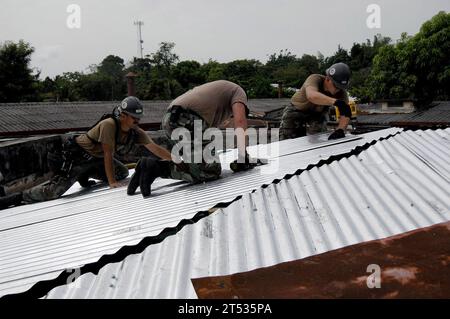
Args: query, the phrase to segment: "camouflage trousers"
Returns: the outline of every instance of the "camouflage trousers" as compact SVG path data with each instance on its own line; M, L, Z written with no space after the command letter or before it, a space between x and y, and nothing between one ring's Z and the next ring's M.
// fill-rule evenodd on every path
M310 135L326 131L326 113L301 111L296 108L291 104L284 109L280 125L280 140L289 139Z
M106 172L104 166L104 159L92 157L88 159L84 158L80 153L72 158L72 164L70 169L67 172L57 171L50 180L22 192L24 202L28 203L39 202L55 199L64 194L75 182L83 180L87 181L90 178L101 180L107 182ZM119 161L114 158L115 179L120 180L125 179L129 173L128 168Z
M191 142L191 158L183 158L185 162L189 167L189 172L182 172L177 169L176 165L172 164L169 176L161 176L164 177L183 180L192 183L199 183L218 179L221 174L221 166L220 162L206 163L203 159L202 163L195 163L194 161L196 148L194 146L194 121L199 120L202 124L202 133L208 128L206 122L198 115L193 112L179 109L177 113L171 112L167 112L164 116L162 122L162 128L165 132L164 141L170 151L179 142L171 139L172 132L177 128L185 128L190 132ZM204 148L212 141L209 140L202 140L202 145L201 149L203 155Z

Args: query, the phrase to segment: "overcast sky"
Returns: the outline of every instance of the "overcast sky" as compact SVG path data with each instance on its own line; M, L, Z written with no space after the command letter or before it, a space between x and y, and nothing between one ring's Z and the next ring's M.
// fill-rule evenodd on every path
M326 56L336 51L338 44L348 49L356 42L362 42L378 33L398 40L402 32L417 34L422 23L441 10L450 12L450 0L319 0L220 0L81 0L0 0L0 43L8 40L17 41L23 38L35 48L31 66L42 70L41 76L53 76L68 71L86 71L89 65L100 63L103 58L110 54L118 55L127 62L138 55L137 30L133 22L140 19L145 23L142 29L144 54L154 53L161 41L175 42L175 51L183 61L191 59L204 63L211 59L226 63L236 59L257 59L265 63L270 54L286 49L297 55L322 53ZM70 15L66 10L70 4L77 4L81 10L80 28L69 28L66 23ZM371 28L367 26L367 19L373 12L367 13L367 9L372 3L380 6L381 28Z

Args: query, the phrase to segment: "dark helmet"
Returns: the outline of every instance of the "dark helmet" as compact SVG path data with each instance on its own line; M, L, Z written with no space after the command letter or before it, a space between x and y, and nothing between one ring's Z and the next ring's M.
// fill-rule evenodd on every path
M123 100L118 108L119 112L121 113L125 113L139 119L144 115L143 108L143 107L139 99L133 96L128 96Z
M343 63L336 63L326 70L326 75L330 77L337 88L345 90L348 88L350 80L350 69L347 64Z

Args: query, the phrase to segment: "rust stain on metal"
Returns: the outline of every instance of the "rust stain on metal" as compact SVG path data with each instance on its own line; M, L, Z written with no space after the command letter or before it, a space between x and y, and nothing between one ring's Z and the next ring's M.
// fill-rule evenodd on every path
M337 298L450 298L450 221L384 239L366 242L295 261L283 263L274 266L226 276L191 279L199 298ZM368 265L378 265L380 270L379 277L379 288L367 283L377 275L373 270L368 272Z

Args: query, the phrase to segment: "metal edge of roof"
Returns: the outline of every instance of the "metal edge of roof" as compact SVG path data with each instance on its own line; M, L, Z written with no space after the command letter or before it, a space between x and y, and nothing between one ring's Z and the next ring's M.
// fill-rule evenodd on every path
M303 258L363 242L387 237L450 220L450 182L446 178L450 172L450 129L433 131L407 131L375 144L361 153L304 171L300 174L245 195L239 200L192 225L156 245L149 246L141 253L128 256L123 261L107 265L96 274L90 273L84 274L72 283L54 288L44 298L197 298L189 279L210 276L221 276L256 269ZM366 269L361 269L361 276L367 276ZM425 156L431 148L433 154Z
M383 133L381 132L375 133L377 134L372 133L366 134L369 136L373 136L370 138L375 138L375 137L379 138L383 138L385 136L390 136L391 133L395 133L399 131L400 130L394 130L390 129L392 130L387 130ZM60 269L59 271L58 271L56 271L50 272L50 271L43 275L47 280L49 279L53 279L59 275L59 276L63 275L64 278L64 271L62 274ZM254 190L255 188L255 184L249 186L251 187L243 190L243 193L245 193L248 191ZM75 267L78 265L67 262L64 266L66 268ZM222 203L226 203L228 204L233 201L240 196L233 196L233 197L229 199L230 200L223 202L222 200ZM30 278L31 281L27 284L24 286L31 286L35 284L33 281L32 275ZM129 245L121 246L122 251L129 249L125 246L129 246ZM41 205L41 209L45 209L47 204L42 203ZM323 157L326 159L330 158L334 152L330 152L332 153L328 154L329 156ZM357 143L355 146L354 144L350 150L353 150L354 147L358 147ZM111 254L111 252L117 252L117 248L116 250L110 251L109 250L109 254ZM94 259L96 260L90 260L90 262L98 261L98 259ZM316 158L315 163L318 161L320 162L321 160ZM175 227L179 227L184 225L181 224L177 224L179 225ZM297 166L295 167L298 167L298 162L297 160L295 161ZM240 194L238 195L242 195L243 194L239 192L234 195ZM359 143L367 144L367 141L363 143L362 141ZM256 187L258 187L262 184L258 183ZM372 142L376 141L378 139L373 139ZM16 217L13 213L13 215L9 217ZM192 218L192 214L190 214L189 218ZM143 237L148 239L148 235ZM108 257L104 257L104 259L108 260ZM270 182L277 179L275 178L276 179L271 179ZM170 228L165 228L163 229L168 229L170 232ZM307 153L302 153L303 156ZM343 144L348 147L350 145L348 145ZM140 238L141 240L139 241L142 241L142 237ZM111 260L107 261L111 263ZM106 252L105 256L108 255ZM171 230L173 231L173 227ZM156 236L152 236L150 237L154 237ZM34 211L33 214L35 213ZM196 216L199 217L201 216ZM156 233L159 234L161 233Z

